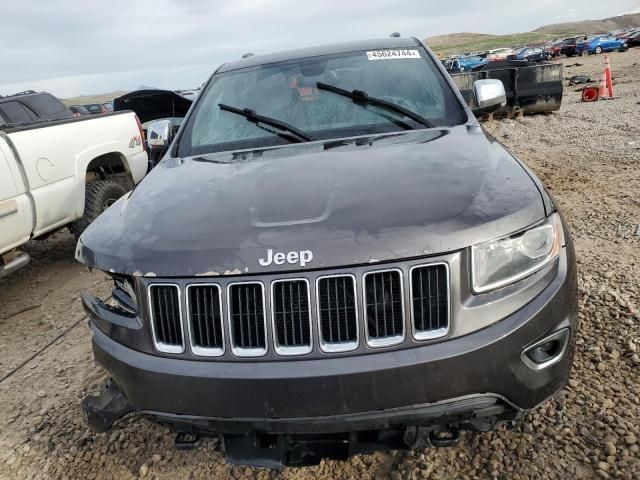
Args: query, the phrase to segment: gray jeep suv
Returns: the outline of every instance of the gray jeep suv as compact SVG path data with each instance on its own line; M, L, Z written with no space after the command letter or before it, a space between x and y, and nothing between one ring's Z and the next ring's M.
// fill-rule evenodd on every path
M576 332L576 268L571 238L553 200L533 173L479 126L473 114L502 105L505 91L499 80L479 80L475 86L475 104L467 106L436 57L417 39L389 38L243 58L220 66L205 85L176 134L166 120L149 125L149 147L165 153L162 161L137 187L93 222L78 240L77 259L114 277L113 302L103 302L87 291L81 296L91 322L95 359L112 375L100 395L86 398L82 404L90 427L103 432L124 415L139 414L175 429L178 448L196 447L200 436L215 436L231 462L268 466L307 465L377 449L456 445L460 430L484 431L517 425L525 412L548 399L568 382Z

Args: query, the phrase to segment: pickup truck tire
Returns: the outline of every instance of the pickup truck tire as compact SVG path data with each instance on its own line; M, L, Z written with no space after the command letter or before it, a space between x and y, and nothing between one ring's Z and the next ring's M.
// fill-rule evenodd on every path
M110 180L101 180L86 184L85 191L85 202L84 213L81 218L70 224L70 230L77 239L92 221L116 201L125 194L124 188L119 184Z

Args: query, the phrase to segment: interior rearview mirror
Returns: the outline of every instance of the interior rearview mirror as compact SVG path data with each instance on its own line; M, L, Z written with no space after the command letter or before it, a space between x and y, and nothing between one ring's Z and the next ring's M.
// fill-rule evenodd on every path
M493 112L506 104L506 95L504 86L501 80L497 79L482 79L474 81L473 89L475 100L474 114L485 114Z

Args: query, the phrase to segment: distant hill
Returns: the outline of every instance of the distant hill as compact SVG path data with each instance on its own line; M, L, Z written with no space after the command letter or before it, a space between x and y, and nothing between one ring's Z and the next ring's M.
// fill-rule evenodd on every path
M537 28L533 32L548 34L554 34L561 35L567 32L603 33L619 29L640 26L640 13L630 14L612 17L601 20L587 20L583 21L553 24Z
M104 103L118 97L123 95L128 92L122 91L115 91L113 92L104 94L88 95L64 99L61 99L64 104L68 106L73 105L82 105L94 103Z
M437 53L442 55L457 54L508 46L515 46L545 41L568 36L581 34L606 32L627 27L640 26L640 14L628 14L600 20L591 20L554 24L540 27L531 32L500 35L464 32L430 37L424 41Z
M496 35L465 32L438 36L427 38L425 41L429 47L439 54L443 55L468 53L476 51L482 51L502 47L506 47L522 45L553 39L558 36L534 32L530 32L502 35Z

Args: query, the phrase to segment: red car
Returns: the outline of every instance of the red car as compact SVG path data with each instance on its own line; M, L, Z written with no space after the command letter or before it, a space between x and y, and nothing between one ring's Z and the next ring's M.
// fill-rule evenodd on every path
M560 53L561 47L564 41L564 39L559 39L552 42L544 47L544 50L550 54L552 58L554 58L560 55Z

